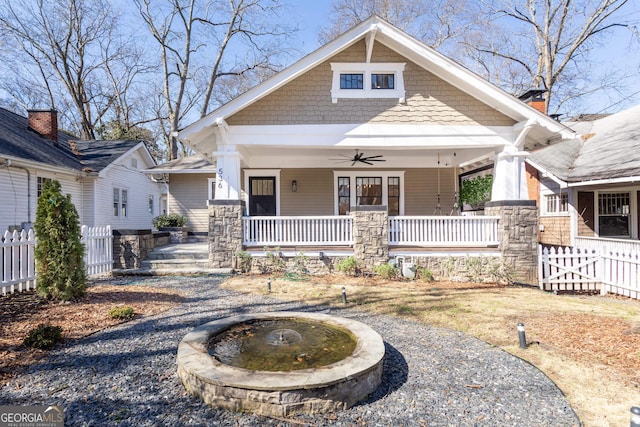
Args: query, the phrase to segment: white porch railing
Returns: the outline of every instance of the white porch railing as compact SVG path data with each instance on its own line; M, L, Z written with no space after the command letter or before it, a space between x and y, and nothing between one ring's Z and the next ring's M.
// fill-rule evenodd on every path
M113 237L110 225L102 227L89 227L84 224L81 228L81 241L85 246L85 263L86 271L88 276L107 274L111 272L113 267Z
M464 247L473 246L494 246L499 244L498 233L498 223L499 217L495 216L398 216L389 218L389 245L399 245Z
M253 216L251 217L243 217L243 244L247 246L280 246L303 245L315 246L326 245L349 245L353 244L352 233L352 218L347 216Z
M640 240L619 239L607 238L585 237L580 236L575 238L575 248L592 250L605 251L617 253L640 253Z
M35 261L34 252L36 241L33 230L25 231L16 231L10 232L7 230L0 241L0 284L3 295L10 293L26 291L31 289L35 289Z

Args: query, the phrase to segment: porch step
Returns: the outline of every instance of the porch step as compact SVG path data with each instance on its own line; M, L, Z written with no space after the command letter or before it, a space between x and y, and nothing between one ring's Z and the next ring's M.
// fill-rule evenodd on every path
M119 275L188 275L211 274L227 274L231 273L231 269L217 269L209 268L208 263L208 243L183 243L181 244L172 244L158 247L148 253L146 260L142 261L141 268L136 269L118 270L114 270L114 274Z

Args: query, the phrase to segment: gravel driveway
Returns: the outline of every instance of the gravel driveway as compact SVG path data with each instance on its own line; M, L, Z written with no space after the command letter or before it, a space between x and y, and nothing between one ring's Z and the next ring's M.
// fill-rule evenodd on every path
M113 279L112 283L177 288L184 292L188 302L165 313L132 321L71 343L51 353L49 358L0 389L0 405L61 405L65 410L65 426L183 426L283 426L287 425L350 426L579 426L580 422L563 394L551 380L530 364L486 343L461 333L388 316L371 314L349 309L331 309L330 314L351 318L368 324L382 336L386 345L385 367L382 384L368 400L350 409L333 414L297 417L289 421L214 409L187 395L176 374L176 352L179 341L194 327L219 318L242 313L295 310L328 312L328 308L281 301L270 297L242 294L219 288L222 277L201 277L142 278L134 277Z

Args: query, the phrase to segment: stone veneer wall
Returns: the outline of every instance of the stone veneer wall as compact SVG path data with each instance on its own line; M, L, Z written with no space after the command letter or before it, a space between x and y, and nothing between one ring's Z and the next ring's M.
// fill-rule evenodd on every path
M387 263L389 259L388 228L388 219L387 206L352 206L351 211L353 218L353 241L354 256L361 266L370 271L373 270L373 266Z
M535 201L523 200L505 201L487 202L485 206L485 214L493 216L500 216L498 227L498 236L500 243L499 247L505 262L513 267L517 281L530 284L537 284L538 263L537 248L538 220L538 209Z
M155 242L154 235L151 230L126 230L113 230L113 267L117 269L133 269L140 268L143 260L147 259L148 252L154 249Z
M244 208L244 203L239 200L209 200L209 264L211 268L236 268L236 252L243 250L242 241L242 219Z

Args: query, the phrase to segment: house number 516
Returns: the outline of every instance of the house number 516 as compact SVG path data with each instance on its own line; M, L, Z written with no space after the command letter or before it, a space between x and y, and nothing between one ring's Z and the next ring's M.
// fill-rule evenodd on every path
M218 185L217 185L220 190L223 186L222 181L223 168L219 168L218 171Z

